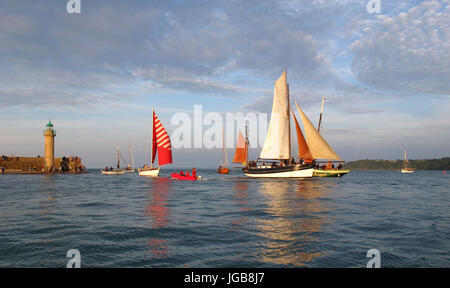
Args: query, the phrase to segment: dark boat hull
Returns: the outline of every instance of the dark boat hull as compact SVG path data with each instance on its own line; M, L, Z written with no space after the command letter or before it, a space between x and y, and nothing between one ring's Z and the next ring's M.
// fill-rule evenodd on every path
M312 178L313 174L313 169L312 165L307 164L301 165L303 164L297 164L295 165L291 165L283 167L279 166L273 166L267 165L252 167L247 167L243 168L243 172L244 172L246 176L250 177L271 178Z

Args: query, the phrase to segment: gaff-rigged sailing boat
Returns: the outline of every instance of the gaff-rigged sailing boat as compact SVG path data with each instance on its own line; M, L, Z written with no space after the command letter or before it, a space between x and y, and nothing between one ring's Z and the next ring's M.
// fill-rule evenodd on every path
M132 152L132 148L131 141L129 143L129 153L130 161L129 165L125 168L125 172L130 173L134 173L135 171L135 165L133 156Z
M120 167L120 155L119 148L120 147L116 146L117 158L117 168L113 169L104 168L106 169L104 170L102 169L101 171L103 175L122 175L125 173L125 169L121 168Z
M259 158L255 161L249 162L243 169L246 176L253 177L272 177L295 178L311 178L313 174L313 168L312 164L296 164L291 157L291 149L290 116L289 93L289 87L287 83L286 68L274 85L274 97L271 118L265 142Z
M226 146L225 141L226 143L224 129L222 129L223 147L222 146L223 150L222 153L223 159L222 166L221 164L217 170L217 173L222 174L227 174L229 173L228 160L226 149Z
M172 163L171 143L170 140L169 135L156 115L153 110L152 131L151 159L150 167L143 166L145 167L138 170L140 176L151 176L155 177L158 176L161 166ZM157 152L158 156L159 167L152 167L155 160Z
M247 165L248 159L248 139L247 126L246 129L246 137L243 136L240 130L239 132L237 145L234 157L232 162L235 163L242 163L244 167Z
M326 166L319 169L316 165L314 172L313 177L340 177L350 172L350 170L335 169L331 163L332 160L338 161L339 163L343 162L339 156L337 155L326 141L315 128L307 116L301 109L297 103L295 103L300 114L303 124L306 136L306 142L305 142L295 116L294 117L296 124L298 139L303 139L302 141L299 141L299 157L308 163L314 162L317 166L316 159L326 159L329 161Z
M412 173L415 171L412 169L407 167L408 160L407 159L407 153L405 149L404 154L404 160L401 172L404 173Z

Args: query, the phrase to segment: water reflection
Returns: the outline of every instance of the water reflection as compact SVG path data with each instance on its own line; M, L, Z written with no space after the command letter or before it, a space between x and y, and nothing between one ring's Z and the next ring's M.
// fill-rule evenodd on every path
M51 249L54 244L57 240L53 235L54 234L46 231L51 231L52 229L59 228L55 218L55 208L57 197L57 192L55 180L53 175L38 175L42 177L41 188L39 198L39 208L42 215L42 221L37 221L39 222L32 221L35 225L36 231L41 231L38 233L39 237L36 237L36 241L40 244L46 245L45 248L41 245L41 249ZM45 263L50 263L53 265L59 261L53 257L50 253L43 261Z
M54 206L56 197L56 190L53 175L41 175L43 176L41 188L40 190L45 193L41 196L43 197L40 202L41 212L42 213L44 218L50 218L51 212L51 208Z
M269 215L262 219L257 220L258 227L261 232L261 236L266 239L261 256L263 262L292 266L302 266L318 257L324 256L326 252L321 247L327 239L322 239L324 229L324 225L330 221L327 217L328 213L331 209L327 203L326 199L332 195L334 185L331 181L311 180L287 181L281 180L270 180L262 182L260 188L260 192L265 198L266 207L265 212Z
M152 183L151 187L148 193L151 200L146 210L146 214L150 217L150 227L155 230L160 229L166 226L170 221L169 215L170 209L167 202L170 192L170 182L168 178L154 178L156 179L151 179ZM168 244L166 239L162 239L158 237L150 238L147 243L150 247L150 253L153 258L159 259L163 259L169 256L169 249ZM157 230L153 234L158 235Z
M237 180L235 183L234 187L233 202L235 205L239 207L239 211L242 212L247 212L251 210L251 209L248 204L248 191L249 187L248 186L247 181L241 180ZM248 222L248 217L243 216L236 219L231 220L230 222L232 226L232 228L235 228Z

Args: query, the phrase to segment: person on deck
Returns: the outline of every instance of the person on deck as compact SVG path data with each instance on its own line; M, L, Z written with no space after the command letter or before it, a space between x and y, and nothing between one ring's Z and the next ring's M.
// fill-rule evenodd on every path
M193 172L192 172L194 177L196 177L196 170L197 169L193 168Z

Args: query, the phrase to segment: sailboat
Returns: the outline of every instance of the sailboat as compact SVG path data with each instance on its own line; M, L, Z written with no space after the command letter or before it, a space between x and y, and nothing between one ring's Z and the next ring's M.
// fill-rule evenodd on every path
M126 169L125 170L126 173L134 173L135 171L135 165L133 156L132 151L132 147L131 142L130 140L129 145L130 162Z
M241 163L244 167L247 165L248 159L248 137L247 126L246 128L246 137L243 136L240 130L239 130L237 147L236 148L235 154L232 161L234 163Z
M334 168L334 164L330 161L337 161L339 165L343 162L326 141L319 132L323 109L323 105L325 98L322 98L322 106L319 121L319 125L317 131L309 119L299 106L297 103L295 103L301 117L306 136L306 141L299 142L299 157L309 163L314 163L315 165L313 177L340 177L350 172L350 170L343 170ZM297 139L304 139L296 119L294 115L294 119L296 123L297 134L300 134ZM326 158L327 164L323 166L319 166L317 160Z
M412 173L415 171L412 169L407 167L408 160L407 159L407 153L405 149L404 154L404 159L402 168L401 172L404 173Z
M289 98L289 87L287 83L286 68L280 77L274 84L274 94L272 112L268 130L262 151L259 158L255 161L248 162L243 169L245 175L249 177L270 177L293 178L311 178L313 175L313 165L309 163L299 164L295 163L291 155L290 111Z
M144 166L144 168L138 170L139 176L149 176L156 177L159 175L160 167L164 165L172 163L172 159L171 144L169 136L167 132L153 110L152 129L151 159L150 163L150 167ZM158 154L159 167L152 167L156 157L157 153Z
M223 136L222 134L223 142L223 149L222 153L223 159L222 165L219 166L217 170L217 173L222 174L229 174L228 161L228 159L226 149L224 129L222 127Z
M120 157L119 146L116 146L117 156L117 168L113 169L104 168L106 169L104 170L102 169L101 171L103 175L122 175L125 173L125 169L121 168L120 167Z

